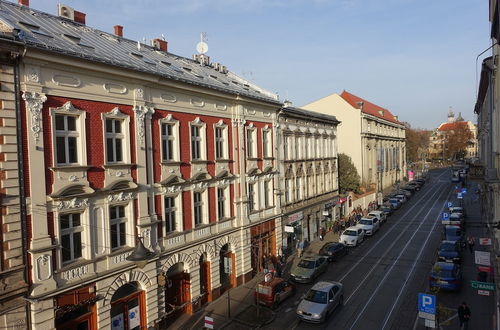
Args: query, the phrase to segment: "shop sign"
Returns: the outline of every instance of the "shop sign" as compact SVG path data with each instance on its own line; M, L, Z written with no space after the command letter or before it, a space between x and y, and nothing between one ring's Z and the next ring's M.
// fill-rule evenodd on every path
M290 224L303 219L303 211L292 214L288 216L288 223Z
M471 283L471 287L475 289L482 290L496 291L495 290L495 283L486 282L474 281L470 281Z
M292 226L285 226L284 228L285 232L289 233L293 233L294 231L294 227Z
M347 197L342 197L344 198L340 198L338 203L336 204L342 204L346 202L347 201Z
M479 265L489 266L491 265L490 258L490 254L489 252L481 251L475 251L475 263Z
M325 210L324 212L323 210L323 216L328 216L329 214L329 212Z
M480 245L491 245L492 243L492 239L490 238L479 238L479 241Z

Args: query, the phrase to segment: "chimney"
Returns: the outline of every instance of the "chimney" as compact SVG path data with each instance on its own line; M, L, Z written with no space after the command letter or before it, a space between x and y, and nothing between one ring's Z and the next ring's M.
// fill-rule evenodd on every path
M74 10L74 21L81 24L85 25L85 22L86 14L78 11Z
M115 25L114 28L114 33L116 36L123 37L123 26L119 25Z
M157 38L153 40L153 44L154 48L158 50L167 52L168 50L168 42L162 39Z
M18 0L18 4L24 6L29 7L29 0Z

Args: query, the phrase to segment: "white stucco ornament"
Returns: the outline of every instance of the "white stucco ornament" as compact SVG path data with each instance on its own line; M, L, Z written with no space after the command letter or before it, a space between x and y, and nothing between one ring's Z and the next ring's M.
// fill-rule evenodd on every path
M89 205L88 199L80 199L74 198L68 201L61 201L57 204L57 208L59 211L72 209L88 207Z
M133 199L134 197L132 192L127 193L121 192L119 194L111 195L108 196L108 201L111 202L129 201Z
M23 100L26 102L26 109L30 112L31 116L31 120L30 121L31 125L31 129L35 142L38 143L40 134L42 130L41 119L42 121L42 112L43 104L47 99L46 95L42 93L34 92L24 92L22 96Z

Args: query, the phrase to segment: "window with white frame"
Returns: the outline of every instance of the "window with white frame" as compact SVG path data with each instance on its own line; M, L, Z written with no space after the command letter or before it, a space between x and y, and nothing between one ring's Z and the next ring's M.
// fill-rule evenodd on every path
M215 140L214 138L215 144L215 158L219 160L224 159L229 159L229 139L228 128L226 124L221 120L215 124L214 128Z
M256 199L255 183L248 183L248 206L250 211L252 211L256 210Z
M82 237L83 227L81 223L81 213L70 213L68 214L62 214L59 216L60 230L60 238L62 261L63 263L67 263L75 260L82 257Z
M226 218L226 188L224 187L218 187L217 190L217 216L218 220L222 220Z
M127 233L126 231L127 219L125 213L125 206L121 205L113 205L109 207L110 230L111 244L111 249L116 249L126 245L127 243L126 237Z
M269 180L267 180L263 182L263 191L264 197L263 195L264 201L264 207L267 208L271 206L271 181Z
M191 143L191 157L193 161L200 160L205 160L206 158L205 141L206 143L206 128L204 123L197 117L194 121L190 123Z
M323 139L323 149L324 147L323 153L324 157L328 157L329 153L328 152L328 139L329 138L325 137Z
M122 131L122 120L110 118L105 120L106 140L106 159L108 163L116 163L123 162L123 145L124 135Z
M59 165L67 165L78 164L79 161L78 156L79 141L80 135L77 126L78 117L73 115L55 114L55 135L56 157L56 163Z
M247 157L250 158L256 158L257 156L256 143L256 131L255 127L249 125L246 129L246 139Z
M166 234L178 231L177 225L177 221L176 212L177 214L176 198L173 196L165 196L165 222Z
M319 194L323 193L322 192L321 187L321 173L319 169L317 169L316 174L316 189L315 191Z
M305 153L305 157L306 159L310 159L311 157L311 148L310 150L311 142L311 136L307 136L306 138Z
M268 129L263 129L262 132L263 156L264 158L271 157L272 155L271 148L272 150L271 143L271 131Z
M283 146L284 156L284 160L289 160L290 158L290 149L289 151L290 145L290 135L285 135L284 137Z
M175 140L174 131L175 127L174 124L168 123L161 123L161 131L162 153L162 161L174 161L175 144Z
M285 178L285 201L286 203L290 203L291 201L291 197L290 193L291 189L291 179L289 178Z
M302 190L302 179L299 175L297 178L296 176L296 182L295 186L296 198L297 201L302 199L301 188Z
M194 225L195 227L199 226L203 224L203 205L204 207L203 198L203 193L198 191L194 191L193 194L193 209Z

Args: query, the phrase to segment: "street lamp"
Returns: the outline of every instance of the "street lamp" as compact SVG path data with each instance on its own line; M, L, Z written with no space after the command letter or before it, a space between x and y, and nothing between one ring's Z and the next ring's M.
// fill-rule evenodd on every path
M131 261L135 263L138 268L144 268L146 264L157 256L156 252L151 251L145 247L142 240L143 238L139 235L137 238L136 244L137 243L133 251L126 259L127 261Z

